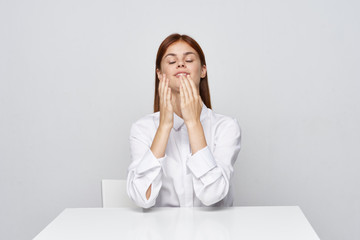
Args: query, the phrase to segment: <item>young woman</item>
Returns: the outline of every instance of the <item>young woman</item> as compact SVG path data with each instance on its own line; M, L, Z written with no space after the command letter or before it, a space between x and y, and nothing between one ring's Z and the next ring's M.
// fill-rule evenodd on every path
M127 191L130 198L140 207L149 208L153 206L162 207L171 206L175 207L184 206L232 206L233 200L231 185L234 164L240 150L241 131L237 119L218 114L211 110L210 94L208 84L206 63L204 54L198 43L188 35L172 34L163 41L158 50L156 61L155 86L154 113L141 118L132 125L130 133L130 149L132 162L128 168Z

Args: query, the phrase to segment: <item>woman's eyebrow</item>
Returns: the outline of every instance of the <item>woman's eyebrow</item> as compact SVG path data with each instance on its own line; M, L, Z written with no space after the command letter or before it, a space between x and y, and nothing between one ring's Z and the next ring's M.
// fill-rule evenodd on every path
M164 58L166 58L168 56L177 56L177 55L173 53L171 53L167 54ZM193 52L186 52L182 55L187 55L192 54L197 55Z

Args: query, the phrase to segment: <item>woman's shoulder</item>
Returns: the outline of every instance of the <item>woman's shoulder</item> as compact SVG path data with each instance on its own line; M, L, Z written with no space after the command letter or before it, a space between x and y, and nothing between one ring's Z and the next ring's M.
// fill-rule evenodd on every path
M241 129L238 121L237 118L230 116L218 113L210 109L209 108L210 112L212 125L215 129L221 129L225 128L230 129L234 131L241 131Z
M211 109L209 109L210 115L211 113L211 118L214 123L222 124L226 123L225 124L238 123L238 120L234 117L218 113Z
M148 114L138 119L132 124L131 129L136 129L147 130L155 128L156 129L159 123L159 112L155 112L155 113Z

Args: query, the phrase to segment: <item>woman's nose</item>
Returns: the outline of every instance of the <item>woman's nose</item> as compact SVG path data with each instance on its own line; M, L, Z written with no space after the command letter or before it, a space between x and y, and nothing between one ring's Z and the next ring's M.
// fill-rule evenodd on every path
M185 66L184 62L180 62L179 60L178 67L185 67Z

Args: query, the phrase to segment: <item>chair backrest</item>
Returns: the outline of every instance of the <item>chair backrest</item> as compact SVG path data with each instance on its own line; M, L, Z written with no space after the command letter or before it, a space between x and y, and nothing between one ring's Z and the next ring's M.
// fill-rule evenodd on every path
M135 205L129 197L128 198L126 187L126 180L114 179L103 179L102 182L102 196L103 208L108 208L129 207L134 207Z

